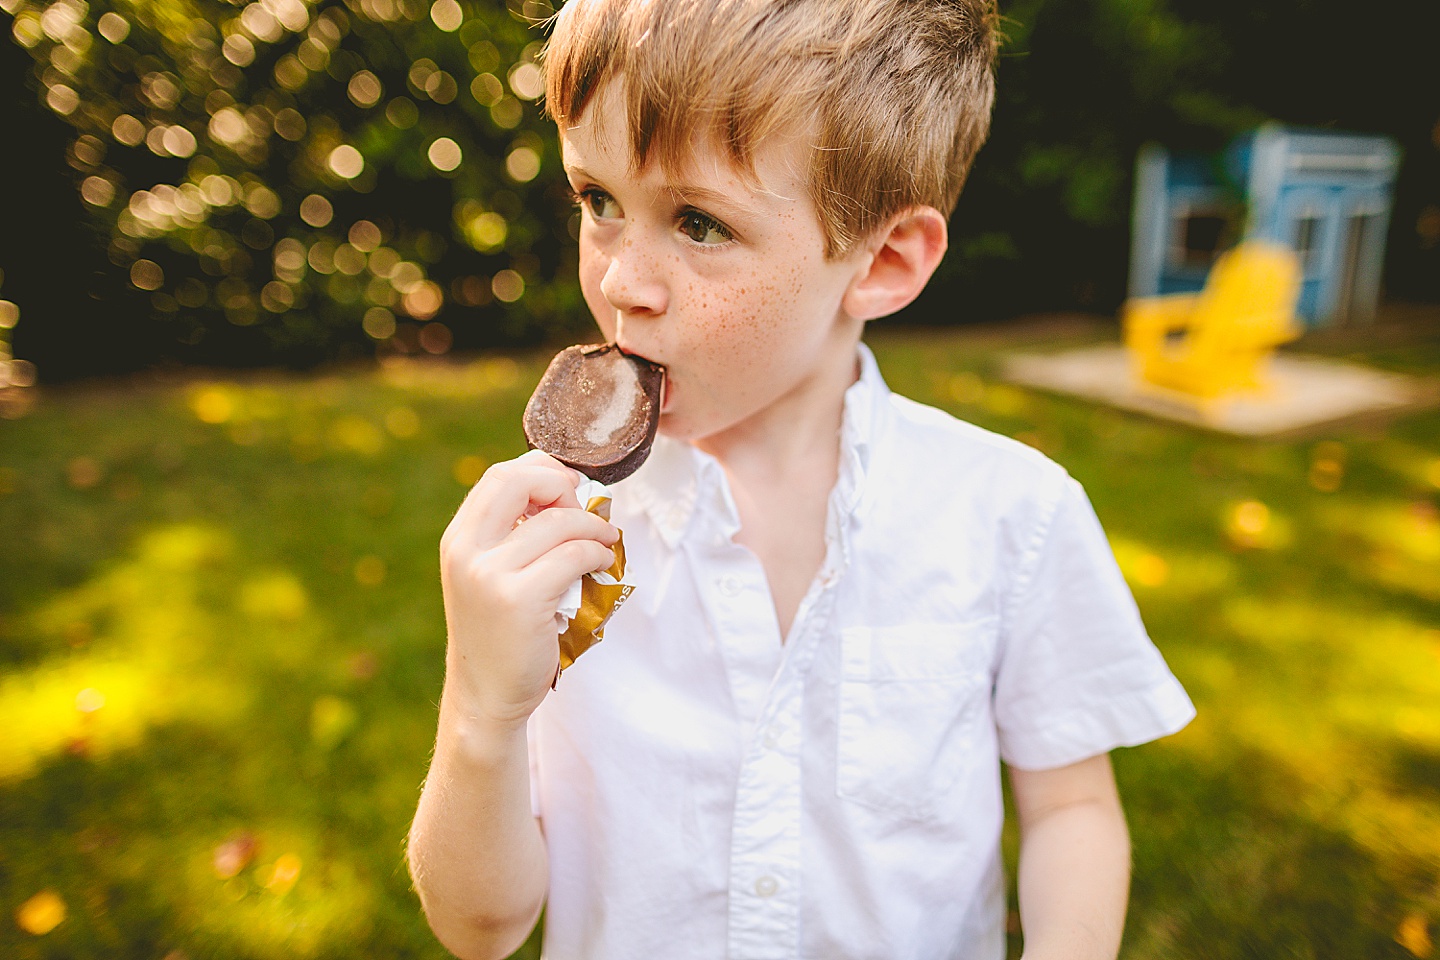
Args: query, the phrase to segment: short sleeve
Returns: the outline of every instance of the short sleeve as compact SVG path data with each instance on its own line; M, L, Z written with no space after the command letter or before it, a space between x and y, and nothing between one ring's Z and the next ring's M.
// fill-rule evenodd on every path
M995 714L1003 760L1023 769L1045 769L1067 765L1116 748L1143 743L1178 731L1196 715L1192 703L1150 639L1093 509L1081 486L1067 475L1049 512L1043 510L1017 567L1015 581L1005 604L995 687Z

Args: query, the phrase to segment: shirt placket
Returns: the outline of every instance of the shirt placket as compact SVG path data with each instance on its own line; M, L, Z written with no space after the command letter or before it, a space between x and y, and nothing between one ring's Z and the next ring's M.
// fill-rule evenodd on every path
M732 960L777 960L799 956L801 885L801 723L804 680L833 602L835 550L797 611L796 623L755 718L739 772L733 820L729 878L728 957Z

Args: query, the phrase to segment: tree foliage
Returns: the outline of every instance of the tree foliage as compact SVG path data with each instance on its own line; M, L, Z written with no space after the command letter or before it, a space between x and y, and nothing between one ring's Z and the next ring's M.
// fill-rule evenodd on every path
M457 341L466 344L526 339L576 311L569 199L559 179L554 137L534 104L543 89L536 61L543 40L532 24L553 12L542 0L463 8L456 0L255 0L94 0L6 0L16 40L31 51L43 103L75 129L67 155L81 197L105 239L110 261L146 299L163 340L185 359L225 363L267 360L307 363L368 343L386 351L443 353Z

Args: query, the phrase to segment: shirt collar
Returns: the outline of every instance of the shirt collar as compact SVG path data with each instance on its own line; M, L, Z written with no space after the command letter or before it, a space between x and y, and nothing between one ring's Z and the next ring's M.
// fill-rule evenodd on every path
M719 461L688 444L657 435L651 454L642 467L622 487L637 506L643 509L668 547L673 549L683 537L702 503L708 504L728 536L739 529L739 517ZM857 510L862 498L876 443L884 423L883 414L888 407L890 395L870 348L861 342L858 346L859 378L844 392L839 475L832 499L845 517Z

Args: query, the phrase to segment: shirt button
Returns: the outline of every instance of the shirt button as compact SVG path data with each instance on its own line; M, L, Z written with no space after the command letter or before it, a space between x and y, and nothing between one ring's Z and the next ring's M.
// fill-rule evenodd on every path
M765 875L757 879L754 886L755 893L762 898L768 898L774 895L778 889L778 882L773 876Z
M742 585L739 579L733 576L727 576L720 579L718 585L721 592L728 597L736 597L741 591Z

